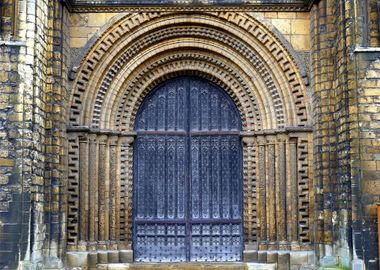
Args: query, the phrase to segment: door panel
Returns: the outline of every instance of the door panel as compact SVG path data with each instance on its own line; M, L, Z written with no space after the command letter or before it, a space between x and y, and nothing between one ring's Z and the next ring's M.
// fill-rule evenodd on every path
M189 224L191 227L190 234L190 261L241 261L242 243L241 191L240 189L241 169L238 157L240 156L240 140L238 136L222 135L205 136L198 135L196 136L191 136L191 159L190 166L191 174L190 193L192 206Z
M209 82L202 80L194 80L189 82L190 100L189 108L190 114L190 131L214 131L218 130L229 131L240 131L240 117L235 105L229 96L225 92Z
M136 179L135 188L136 211L134 215L134 230L135 234L134 239L134 247L135 257L137 261L186 261L186 227L185 212L187 202L184 181L186 161L186 136L142 135L137 137L136 143L135 174Z
M240 223L221 223L216 224L210 223L195 223L191 224L190 249L190 261L240 261L242 258L242 236L242 227Z
M242 153L239 135L240 125L239 114L231 99L218 87L208 81L195 77L181 77L169 81L158 87L143 102L136 118L137 137L134 152L134 240L133 244L135 260L163 262L176 261L236 261L241 260L243 242L242 237Z
M229 135L217 136L219 135L205 136L196 135L191 137L191 158L190 162L191 180L191 186L190 190L191 198L191 219L213 219L217 220L226 219L241 219L241 192L240 188L241 172L241 163L238 157L241 156L240 145L240 138L237 136Z
M161 220L184 219L186 206L186 185L185 181L186 169L186 136L169 136L145 135L137 137L136 146L137 154L135 158L135 176L137 180L135 183L135 191L136 207L135 218L137 221L141 219Z
M136 124L136 131L185 131L187 127L187 96L188 92L186 88L187 86L187 81L175 80L170 81L159 87L159 91L153 91L152 94L146 97L138 113Z

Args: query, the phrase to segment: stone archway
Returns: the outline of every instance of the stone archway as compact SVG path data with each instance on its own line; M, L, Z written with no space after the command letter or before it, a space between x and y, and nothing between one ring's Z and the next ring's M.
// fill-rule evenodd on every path
M235 102L242 119L242 130L240 135L243 139L244 240L246 252L271 251L311 250L313 241L312 227L313 223L312 140L310 125L310 107L300 71L290 50L271 30L270 26L245 13L214 12L189 14L178 12L174 13L137 13L127 15L117 21L99 37L83 60L74 84L68 117L69 151L69 166L67 240L69 251L89 251L130 250L132 241L132 194L133 172L132 164L135 133L133 129L137 112L146 95L163 81L182 75L192 75L204 78L223 88Z

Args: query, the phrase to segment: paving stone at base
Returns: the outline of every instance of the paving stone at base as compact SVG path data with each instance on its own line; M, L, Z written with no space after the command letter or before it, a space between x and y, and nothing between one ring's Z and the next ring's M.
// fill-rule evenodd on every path
M274 264L257 263L247 263L248 270L277 270L277 264L273 263Z
M101 264L107 264L108 262L108 252L103 251L99 251L98 254L98 263Z
M117 263L119 263L119 252L117 251L109 251L108 254L108 262L112 264Z
M308 264L309 254L309 252L307 251L299 251L295 252L291 252L290 257L290 264L293 265L304 265Z
M98 253L96 252L91 252L90 254L89 252L88 259L88 265L91 267L96 266L98 263Z
M288 253L279 253L278 256L278 270L289 270L290 268L290 254Z
M245 262L256 262L258 259L258 252L254 250L245 250L243 253L243 257Z
M115 264L99 264L97 268L97 270L124 270L129 269L130 265L127 263L119 263Z
M133 251L131 250L121 250L119 254L119 258L121 263L132 263L133 261Z
M68 252L66 255L67 266L70 268L79 267L86 265L87 265L88 253L86 252L72 252L74 253Z
M270 264L277 263L278 259L278 253L276 252L268 252L267 255L267 260L266 262Z
M266 263L267 261L267 252L259 252L258 255L258 262L261 263Z

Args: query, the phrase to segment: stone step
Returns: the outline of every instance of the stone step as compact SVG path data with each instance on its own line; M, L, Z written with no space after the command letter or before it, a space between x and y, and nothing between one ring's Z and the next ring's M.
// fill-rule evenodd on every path
M151 270L195 270L201 269L208 270L270 270L277 270L276 264L247 263L236 262L234 263L141 263L121 264L97 264L97 270Z

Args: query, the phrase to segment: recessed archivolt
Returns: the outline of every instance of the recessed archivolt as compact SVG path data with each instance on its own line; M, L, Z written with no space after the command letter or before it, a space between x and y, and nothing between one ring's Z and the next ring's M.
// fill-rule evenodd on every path
M224 82L227 87L225 89L233 99L237 105L243 118L242 122L247 124L244 129L250 131L268 127L272 125L271 120L275 118L275 111L271 110L274 106L271 97L266 93L260 93L259 89L265 89L265 84L259 74L255 74L253 70L244 70L234 63L239 62L244 64L244 59L237 59L225 57L221 54L217 54L203 48L200 43L198 48L194 47L194 43L191 48L186 47L187 43L178 41L174 44L168 44L160 48L151 48L152 53L156 54L158 50L162 50L162 53L153 58L148 53L138 59L137 68L124 67L109 86L114 91L107 91L104 97L105 102L99 108L104 112L97 111L95 116L103 116L99 119L99 123L106 123L108 128L115 123L111 115L106 115L108 111L112 113L117 111L120 115L120 109L111 106L124 102L124 98L120 103L120 95L131 95L126 102L126 108L133 110L137 110L135 100L140 98L145 86L144 82L154 74L157 78L161 75L170 73L170 69L177 70L196 69L208 74ZM133 124L129 122L131 114L127 113L128 117L127 126L123 125L123 128L133 128ZM94 115L89 118L94 120ZM116 89L124 89L120 92ZM108 118L111 123L107 123ZM256 78L255 83L252 80Z
M76 82L71 102L70 125L80 125L107 126L112 128L115 123L130 125L127 112L119 112L115 115L123 115L121 120L114 119L112 124L110 119L105 117L110 109L116 106L121 107L120 102L115 100L115 105L108 104L105 111L102 107L107 101L106 97L121 96L127 88L120 87L112 88L116 81L121 86L129 85L127 79L118 77L123 69L137 70L139 66L137 59L143 57L145 53L149 52L152 59L160 58L164 51L158 49L167 43L174 42L180 38L184 40L188 38L193 40L188 42L187 47L201 49L197 44L202 44L204 49L215 55L222 55L228 52L229 57L233 57L238 70L249 71L251 75L245 71L245 76L251 79L243 79L243 76L235 75L234 80L244 83L247 93L239 101L249 100L245 97L255 98L257 104L266 99L265 95L270 96L271 101L257 105L263 107L272 105L273 114L263 112L262 118L268 117L272 118L268 125L264 124L263 128L277 128L287 126L308 124L308 109L305 103L306 96L302 80L292 58L280 43L264 25L245 14L224 13L180 14L172 14L144 13L129 15L119 21L97 41L82 64ZM241 103L241 112L250 106L254 106L250 104ZM255 84L260 81L264 83L264 87ZM260 90L253 96L255 86ZM253 120L257 121L257 116L250 115ZM128 108L131 104L126 103L122 107ZM214 74L209 74L210 77L217 78ZM166 49L174 50L167 45ZM253 111L261 111L252 107ZM252 73L260 74L253 77ZM178 49L178 54L184 53ZM136 73L131 78L138 77ZM256 130L261 125L255 125ZM104 124L100 123L101 118Z
M119 107L108 111L113 112L118 111L116 120L110 114L111 123L115 122L123 129L132 130L133 126L135 115L143 99L153 87L168 78L181 75L197 75L209 79L222 87L232 98L239 109L243 125L243 130L251 131L257 129L261 129L263 115L265 115L265 108L257 106L255 97L253 92L250 97L246 95L248 87L246 81L239 81L230 70L216 61L210 61L211 56L203 55L192 52L188 52L182 54L168 55L161 58L158 61L145 63L142 69L137 71L128 78L122 88L126 90L119 99L121 100L113 103Z
M99 119L97 114L104 103L103 98L109 89L114 89L111 85L112 81L120 81L114 77L122 72L121 69L127 67L130 71L132 66L139 66L135 59L145 58L149 50L151 57L157 58L158 56L170 42L176 47L180 46L182 40L187 38L187 42L183 42L187 47L202 48L208 48L210 54L216 53L229 54L229 58L235 58L235 62L243 64L248 68L243 68L259 74L250 77L256 81L260 80L264 83L258 88L268 90L262 94L270 93L273 102L272 106L275 113L272 117L275 121L276 125L264 125L264 128L272 128L283 127L286 119L284 119L286 114L283 107L287 107L287 111L291 111L290 106L291 102L285 102L285 106L283 106L284 102L284 94L277 90L285 87L280 87L280 83L275 80L269 71L269 67L264 64L251 50L246 49L242 42L231 37L226 33L219 33L214 29L211 30L207 28L193 25L186 27L179 25L178 26L165 28L152 33L148 33L136 42L125 48L123 53L119 55L117 59L111 66L105 76L100 86L96 86L98 93L95 101L90 99L89 104L95 104L93 114L94 118L89 115L91 112L85 115L85 121L91 121L94 126L98 125L97 121ZM240 44L240 47L236 47L235 44ZM134 55L134 51L139 52ZM269 105L268 102L265 106Z
M157 69L148 80L144 80L144 84L137 84L142 86L145 88L140 88L136 85L131 92L132 93L140 94L138 98L132 98L131 99L132 95L126 95L125 100L132 100L133 108L129 108L129 106L120 106L122 113L121 118L120 116L121 127L128 127L129 131L132 127L133 128L136 117L137 111L143 100L150 91L156 86L162 82L175 77L186 75L191 75L201 77L213 82L221 87L225 90L228 90L227 93L231 93L234 89L230 89L226 83L230 83L232 81L222 81L223 78L212 76L219 74L214 74L207 69L207 65L202 65L198 66L197 63L190 63L185 69L180 63L176 63L172 63L161 69ZM254 121L254 117L248 118L247 120L247 112L243 112L243 115L240 111L240 115L242 115L242 122L243 128L245 131L248 125L254 127L259 121ZM137 92L138 89L143 89L143 91Z
M223 47L224 43L218 43L212 40L199 39L195 40L189 37L180 37L185 35L179 35L174 39L166 40L165 42L152 45L141 51L133 57L125 57L125 52L110 69L113 71L108 73L101 84L95 101L90 101L90 104L96 103L93 112L89 112L84 118L88 121L92 121L93 126L98 126L100 109L104 107L104 98L106 94L111 89L121 89L112 84L114 81L119 82L124 79L127 80L125 72L130 72L141 64L141 59L145 59L149 56L155 59L159 58L161 53L173 48L176 49L178 54L182 54L183 50L187 51L192 48L199 50L208 50L211 59L218 54L217 58L221 58L221 55L230 62L229 67L235 66L231 71L236 76L241 76L238 74L246 73L251 78L249 81L255 81L258 89L268 89L256 95L258 97L269 94L274 103L271 105L269 100L264 103L266 107L270 105L274 113L271 117L276 120L276 125L264 125L263 128L270 128L281 127L284 123L283 94L277 90L281 88L279 82L272 80L269 73L263 74L263 69L259 64L254 68L249 68L252 63L247 57L238 53L230 47ZM241 63L239 66L233 63ZM177 32L174 28L172 32ZM128 53L129 48L125 49ZM149 43L144 41L143 44Z

